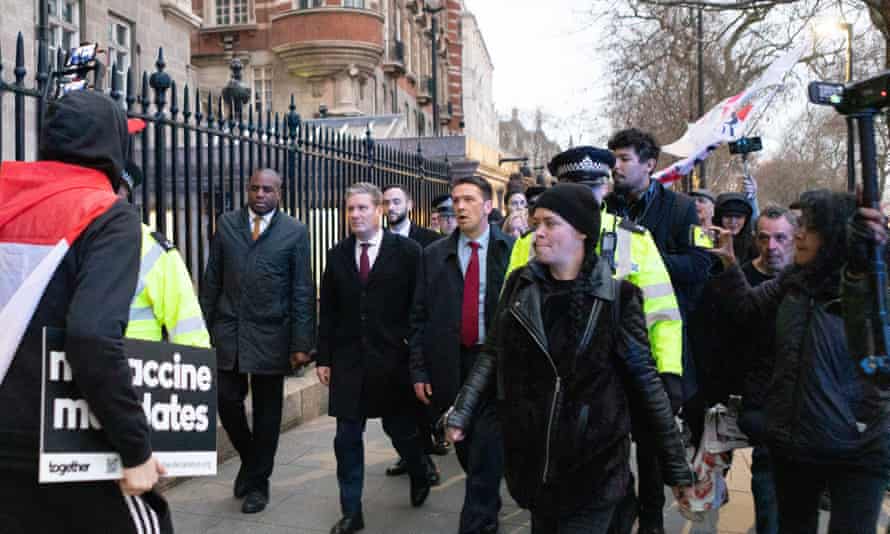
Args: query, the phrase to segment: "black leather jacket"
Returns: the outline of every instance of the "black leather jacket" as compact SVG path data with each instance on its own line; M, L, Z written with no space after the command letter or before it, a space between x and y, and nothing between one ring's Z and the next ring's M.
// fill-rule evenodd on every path
M631 479L628 462L630 422L628 396L640 398L652 432L661 448L665 482L670 485L691 485L693 480L667 396L650 353L639 289L627 282L614 281L606 263L600 261L592 276L587 327L573 350L553 358L542 319L542 286L547 280L546 268L534 261L509 277L501 296L493 330L446 419L446 425L471 431L472 414L489 387L497 380L498 417L503 427L505 456L505 477L512 495L522 507L546 514L565 514L593 502L606 504L623 498Z

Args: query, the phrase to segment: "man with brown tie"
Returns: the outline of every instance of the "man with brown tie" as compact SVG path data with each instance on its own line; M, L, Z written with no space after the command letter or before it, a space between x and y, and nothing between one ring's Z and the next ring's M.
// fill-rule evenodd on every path
M338 421L334 440L342 517L331 530L331 534L349 534L364 528L362 497L364 470L363 432L368 418L382 417L382 425L405 464L411 480L410 501L414 507L422 505L431 491L427 471L431 460L424 454L414 416L413 393L409 379L407 339L410 333L409 320L421 257L421 248L413 240L384 230L380 226L382 211L382 193L371 183L355 183L346 191L346 209L351 236L329 249L321 287L317 373L321 383L330 386L329 411Z
M415 306L412 314L411 373L417 398L433 407L435 413L441 414L451 405L474 363L493 317L514 241L487 221L491 211L493 192L490 184L481 177L465 177L455 181L450 198L456 218L458 230L424 248L422 276L415 294ZM465 498L460 520L459 534L495 533L498 529L498 514L501 506L500 483L503 472L503 445L493 399L483 399L473 424L466 432L466 439L456 444L455 449L462 467L467 475Z
M248 207L221 215L213 239L200 296L201 305L218 359L218 409L221 422L243 462L233 485L235 498L245 497L241 512L256 513L264 509L269 499L269 478L272 472L282 414L284 376L297 366L309 361L308 353L314 346L315 322L315 292L310 265L310 244L306 226L277 209L281 190L281 177L272 169L260 169L251 176L248 189ZM253 426L248 426L244 402L249 389L252 396Z

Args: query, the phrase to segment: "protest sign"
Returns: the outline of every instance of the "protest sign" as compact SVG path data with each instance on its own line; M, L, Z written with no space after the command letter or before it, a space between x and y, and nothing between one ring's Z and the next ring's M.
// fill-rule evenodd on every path
M217 463L216 444L216 359L214 350L173 344L124 339L125 352L131 372L132 384L150 427L153 452L170 476L190 476L215 475ZM39 482L44 483L116 479L121 477L122 466L119 455L113 450L98 420L79 391L64 353L64 330L45 328L43 338L43 364Z

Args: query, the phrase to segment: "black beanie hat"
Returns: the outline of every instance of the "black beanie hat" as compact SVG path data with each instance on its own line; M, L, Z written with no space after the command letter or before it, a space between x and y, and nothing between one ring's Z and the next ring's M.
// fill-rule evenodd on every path
M560 183L548 189L537 198L536 208L544 208L552 211L564 219L578 231L593 239L597 239L600 231L600 217L599 206L590 189L586 186L574 183Z

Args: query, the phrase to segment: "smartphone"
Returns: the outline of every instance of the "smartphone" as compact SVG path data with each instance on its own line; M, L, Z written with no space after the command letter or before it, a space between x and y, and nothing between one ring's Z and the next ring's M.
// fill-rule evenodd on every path
M86 66L96 59L97 43L92 43L90 44L82 45L76 48L72 49L66 61L66 67L70 68L75 67Z
M694 247L705 249L711 249L715 248L716 239L713 231L709 230L697 225L690 225L690 241Z

